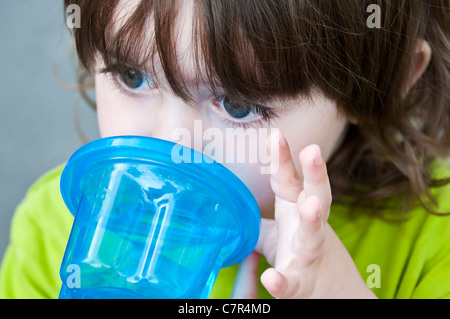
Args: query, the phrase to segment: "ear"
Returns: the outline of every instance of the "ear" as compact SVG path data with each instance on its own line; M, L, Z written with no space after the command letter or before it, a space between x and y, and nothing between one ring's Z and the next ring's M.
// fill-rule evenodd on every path
M414 55L406 88L406 93L408 93L410 89L414 86L424 73L428 66L432 55L432 51L430 46L427 41L423 40L418 40L416 46Z

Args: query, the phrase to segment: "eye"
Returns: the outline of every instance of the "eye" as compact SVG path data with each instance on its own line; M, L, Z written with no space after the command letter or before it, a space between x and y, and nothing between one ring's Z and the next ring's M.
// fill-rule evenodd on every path
M128 68L123 71L119 71L118 74L122 83L130 89L134 90L138 90L150 88L150 89L155 87L155 84L152 78L144 72L133 68Z
M220 106L232 117L236 119L242 119L248 116L253 111L248 107L242 106L235 104L230 101L228 97L224 96L222 96L217 101L219 105Z

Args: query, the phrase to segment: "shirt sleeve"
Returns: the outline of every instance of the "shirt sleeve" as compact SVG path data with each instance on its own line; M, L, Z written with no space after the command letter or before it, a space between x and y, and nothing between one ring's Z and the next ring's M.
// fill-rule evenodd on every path
M57 298L61 284L59 276L59 269L70 232L73 219L62 200L59 189L59 182L62 165L43 176L33 185L17 208L13 218L10 233L10 242L2 261L2 267L0 271L0 299L24 299Z

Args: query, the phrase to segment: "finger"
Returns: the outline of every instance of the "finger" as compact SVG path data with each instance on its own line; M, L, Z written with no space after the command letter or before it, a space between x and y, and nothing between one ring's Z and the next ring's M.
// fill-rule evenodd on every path
M297 203L295 203L280 199L276 196L275 209L275 216L276 234L277 236L276 243L275 266L283 265L289 262L290 258L288 258L292 252L294 239L300 223L300 219L297 207Z
M232 299L256 299L258 296L258 286L259 282L258 273L258 269L260 257L260 253L252 252L249 256L240 263L233 288L231 296Z
M261 282L266 289L273 297L281 299L286 298L290 298L294 297L296 292L300 291L300 280L298 276L292 276L292 279L288 280L287 277L273 268L269 268L262 274L261 278Z
M302 189L302 184L299 179L297 171L294 164L289 146L281 131L277 130L275 132L270 134L269 141L270 153L272 157L271 166L275 163L276 169L272 169L271 184L272 189L276 195L282 199L292 202L296 202L298 196Z
M322 157L319 146L315 145L311 145L302 150L299 156L303 175L303 187L305 198L311 196L316 196L319 200L321 204L321 211L320 211L322 222L326 222L328 218L330 206L332 200L331 189L325 162Z
M300 219L299 229L297 231L297 235L298 241L295 241L297 247L293 247L302 255L300 259L302 266L308 266L316 260L320 255L322 253L325 240L325 227L321 217L321 204L318 198L314 196L310 196L301 201L299 201L298 208Z

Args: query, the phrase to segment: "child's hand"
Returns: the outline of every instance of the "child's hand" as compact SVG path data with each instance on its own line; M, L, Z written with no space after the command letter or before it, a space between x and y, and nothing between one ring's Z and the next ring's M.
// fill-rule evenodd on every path
M261 233L255 252L240 264L232 296L238 298L252 298L257 296L257 270L259 253L263 254L274 268L267 269L261 277L262 284L275 298L374 298L375 296L365 284L358 272L352 259L339 239L327 222L332 199L330 186L325 163L321 156L320 148L316 145L307 146L299 155L303 178L303 183L299 179L286 140L281 135L279 141L271 141L279 144L279 170L271 176L271 186L276 196L275 203L275 220L262 220Z

